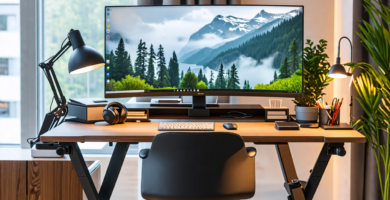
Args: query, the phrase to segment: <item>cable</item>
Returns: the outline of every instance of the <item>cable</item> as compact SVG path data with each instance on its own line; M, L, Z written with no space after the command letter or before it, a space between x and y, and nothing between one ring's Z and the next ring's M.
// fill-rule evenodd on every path
M54 96L53 96L50 106L49 110L51 111L51 108L54 100Z
M248 114L243 112L237 111L230 111L232 112L228 112L227 115L221 115L222 118L252 118L253 116L252 114Z
M62 43L61 46L62 49L64 42L68 39L69 39L67 36Z

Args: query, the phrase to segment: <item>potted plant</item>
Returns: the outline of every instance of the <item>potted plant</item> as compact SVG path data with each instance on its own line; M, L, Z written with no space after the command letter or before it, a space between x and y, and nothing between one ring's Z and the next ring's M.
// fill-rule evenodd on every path
M330 65L327 60L329 57L325 52L327 45L327 41L322 39L319 42L316 46L309 38L306 42L307 47L303 49L304 59L303 58L304 70L303 77L304 87L303 91L304 93L304 97L293 100L296 105L295 108L297 122L308 123L313 123L317 122L319 111L316 102L321 96L326 94L322 92L325 87L329 85L329 82L333 80L332 78L328 77L328 73L330 69Z
M363 45L380 69L376 70L372 65L365 63L347 63L346 65L354 69L358 67L364 70L363 74L354 80L354 84L361 98L356 98L366 114L352 124L365 135L370 145L374 152L377 164L379 180L379 184L383 200L388 200L390 196L390 124L390 58L389 54L390 48L390 36L389 32L390 22L390 9L378 0L364 0L364 7L370 17L370 23L365 21L360 26L362 33L358 33Z

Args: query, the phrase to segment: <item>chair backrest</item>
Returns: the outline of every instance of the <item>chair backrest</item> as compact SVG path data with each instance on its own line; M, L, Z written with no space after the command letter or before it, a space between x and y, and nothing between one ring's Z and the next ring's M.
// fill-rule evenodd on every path
M235 133L217 132L171 132L158 134L154 139L147 158L143 159L142 168L141 193L143 197L148 200L167 200L206 199L222 199L226 200L237 199L245 199L253 197L255 192L255 159L248 156L244 143L241 137Z

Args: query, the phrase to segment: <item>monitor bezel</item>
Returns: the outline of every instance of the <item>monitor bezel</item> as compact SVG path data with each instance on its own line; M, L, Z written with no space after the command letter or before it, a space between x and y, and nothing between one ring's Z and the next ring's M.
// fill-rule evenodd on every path
M302 76L302 91L297 93L293 92L268 91L262 91L256 90L250 91L246 90L212 91L202 90L199 92L176 92L172 91L156 92L139 92L134 92L116 91L113 93L107 93L106 88L106 83L104 80L104 98L121 98L136 97L159 96L246 96L269 97L276 97L299 98L304 98L304 76ZM304 35L304 5L260 5L246 4L244 5L144 5L140 6L136 5L118 6L105 6L104 11L104 60L106 60L106 41L107 33L106 29L107 23L106 16L106 8L119 7L162 7L195 6L205 6L209 7L214 6L238 6L242 7L249 6L263 6L298 7L302 8L303 21L302 22L302 31L303 37ZM304 66L303 62L304 56L302 51L302 72L304 70ZM302 50L303 52L304 46L304 36L302 40ZM104 67L104 76L106 73L106 67Z

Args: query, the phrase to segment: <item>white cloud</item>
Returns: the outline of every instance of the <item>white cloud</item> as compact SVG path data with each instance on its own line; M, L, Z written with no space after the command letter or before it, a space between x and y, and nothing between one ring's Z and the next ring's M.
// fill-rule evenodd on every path
M231 67L233 63L237 66L238 70L238 74L240 81L240 87L242 88L245 80L249 80L250 86L253 88L256 84L260 83L267 84L274 79L273 78L275 70L272 67L276 54L275 54L267 58L261 60L263 61L259 65L256 60L250 57L245 57L247 56L242 55L237 59L233 62L223 66L226 66Z

